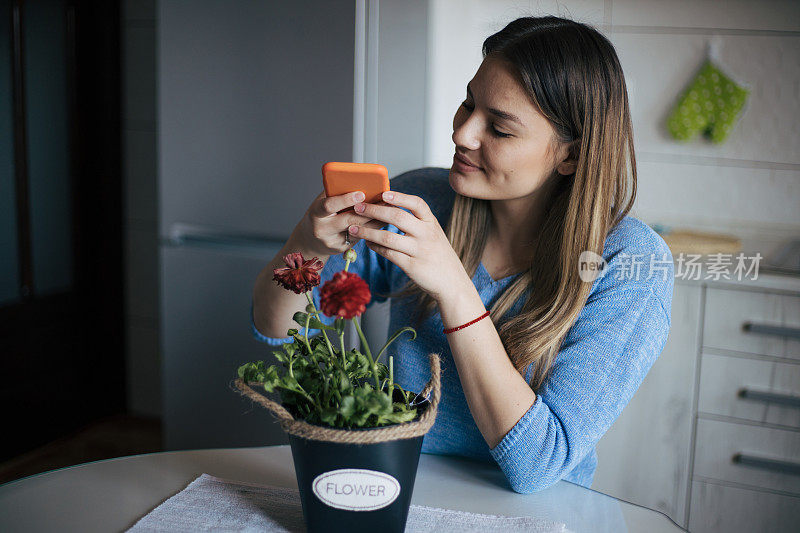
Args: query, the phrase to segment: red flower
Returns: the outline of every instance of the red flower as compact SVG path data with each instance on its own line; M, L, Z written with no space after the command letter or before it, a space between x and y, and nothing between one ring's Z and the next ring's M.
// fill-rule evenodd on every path
M342 317L346 319L350 319L363 313L371 299L371 295L368 284L358 275L350 272L340 271L335 274L332 279L326 282L320 290L320 309L326 315L332 317Z
M304 260L301 252L294 252L284 256L283 260L289 266L280 268L273 269L273 280L283 287L296 293L301 294L310 290L315 286L319 285L320 281L319 271L323 268L324 264L316 256L312 259L308 260Z

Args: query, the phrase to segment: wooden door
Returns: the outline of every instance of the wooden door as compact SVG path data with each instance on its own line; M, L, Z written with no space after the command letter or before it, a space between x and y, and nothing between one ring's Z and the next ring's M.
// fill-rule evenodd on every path
M53 0L0 0L0 86L0 318L0 409L5 435L0 446L0 461L70 432L93 419L124 410L123 256L120 145L119 4L114 2Z

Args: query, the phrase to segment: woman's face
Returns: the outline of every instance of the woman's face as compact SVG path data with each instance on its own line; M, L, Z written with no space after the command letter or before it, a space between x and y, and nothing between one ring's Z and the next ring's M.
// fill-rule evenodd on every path
M574 162L561 163L569 154L565 146L556 143L554 130L548 121L537 110L505 61L487 55L467 87L467 96L456 112L453 123L453 140L456 146L456 152L472 162L478 169L464 170L454 159L450 174L450 184L455 191L465 196L493 200L521 198L535 193L556 171L561 174L571 174L574 170Z

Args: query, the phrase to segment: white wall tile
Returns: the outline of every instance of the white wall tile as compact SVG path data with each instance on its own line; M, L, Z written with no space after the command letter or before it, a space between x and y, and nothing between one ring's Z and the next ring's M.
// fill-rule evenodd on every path
M686 143L680 143L669 136L664 123L672 108L703 62L707 37L698 35L632 34L612 34L611 38L616 48L625 73L633 117L636 146L639 151L667 154L704 156L800 165L800 129L797 124L800 109L800 37L777 36L731 35L719 36L721 66L733 77L750 86L751 94L737 124L725 143L717 146L700 137Z
M748 0L612 0L612 24L619 25L654 26L692 28L719 28L732 29L800 31L800 3L796 0L761 0L757 2Z
M773 170L673 163L639 162L637 199L634 208L638 214L647 219L691 220L716 225L753 225L780 224L800 226L800 175L796 172L782 172Z
M471 17L479 23L482 29L486 32L486 36L499 30L514 19L524 16L537 16L552 15L566 18L593 25L599 25L603 23L605 3L603 0L571 0L567 1L547 0L514 1L510 0L471 0L467 2L456 0L451 0L447 2L452 9L460 9L463 4L471 4Z

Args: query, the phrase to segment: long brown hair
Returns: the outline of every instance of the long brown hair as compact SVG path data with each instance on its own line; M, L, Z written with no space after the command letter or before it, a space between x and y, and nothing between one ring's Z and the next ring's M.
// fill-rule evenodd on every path
M557 142L567 144L577 162L575 173L560 178L548 206L529 268L514 280L490 308L490 316L516 369L524 376L527 368L533 364L530 386L536 390L542 385L568 331L585 305L592 283L579 278L578 256L587 249L601 255L607 235L632 207L636 192L636 170L631 119L623 72L612 44L593 27L567 19L547 16L518 18L485 40L482 47L483 58L491 54L506 61L516 70L524 88L540 112L554 128ZM467 197L457 194L446 228L447 236L469 275L473 276L480 262L489 233L492 215L489 201ZM411 280L403 290L387 295L391 297L412 296L417 298L415 321L417 329L423 317L433 312L436 301ZM533 283L537 283L517 315L501 322L505 314Z

